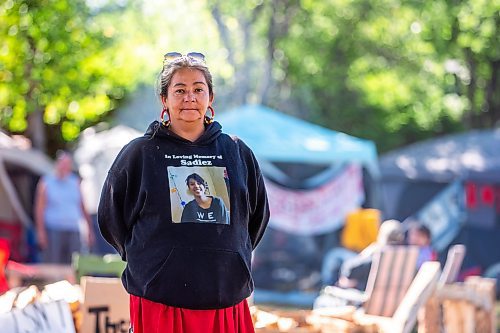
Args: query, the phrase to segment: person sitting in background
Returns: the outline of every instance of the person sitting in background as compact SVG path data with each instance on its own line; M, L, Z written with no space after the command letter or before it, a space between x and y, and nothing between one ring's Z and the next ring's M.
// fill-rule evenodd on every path
M381 224L380 211L376 209L368 209L364 208L353 211L347 215L344 226L339 235L339 240L330 238L330 242L336 245L327 250L322 260L321 275L321 282L323 287L335 284L338 280L341 266L343 262L356 256L364 249L371 244L376 241L379 230Z
M404 231L401 223L397 220L386 220L380 226L376 242L371 244L354 257L345 261L342 265L340 271L340 277L337 283L333 286L327 286L315 300L313 305L313 309L328 308L349 305L347 304L359 306L362 302L361 297L366 288L373 259L376 253L379 253L385 246L394 245L404 245ZM350 297L345 297L344 291L348 293Z
M386 220L381 224L377 238L377 241L371 244L358 254L357 256L347 260L341 265L340 276L337 285L342 288L354 288L360 290L365 290L374 254L381 250L384 246L391 245L402 245L404 242L404 233L403 228L400 222L396 220Z
M415 245L419 247L419 256L417 260L417 269L426 261L433 261L437 260L437 254L434 250L431 245L431 241L432 237L430 229L424 225L417 222L412 222L408 230L407 241L408 245Z

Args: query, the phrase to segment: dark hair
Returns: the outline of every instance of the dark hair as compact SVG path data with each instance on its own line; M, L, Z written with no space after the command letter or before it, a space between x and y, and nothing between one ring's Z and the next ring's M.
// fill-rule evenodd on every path
M205 181L201 176L196 173L194 173L187 176L186 181L186 185L190 186L189 185L189 181L190 179L194 179L197 183L201 184L206 187L205 182Z
M179 70L185 68L199 70L204 76L208 86L210 98L213 96L213 83L212 76L208 68L204 63L192 58L184 56L171 62L165 62L161 71L158 77L157 84L157 92L160 97L167 97L168 89L171 83L174 74Z
M422 224L413 224L410 228L420 233L430 240L431 238L432 240L432 234L429 228L426 226Z

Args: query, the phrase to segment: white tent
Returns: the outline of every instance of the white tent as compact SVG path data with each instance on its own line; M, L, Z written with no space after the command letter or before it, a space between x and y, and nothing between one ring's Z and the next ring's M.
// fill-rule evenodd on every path
M74 153L74 159L79 168L79 173L82 178L82 187L85 204L87 211L91 214L96 214L100 193L109 169L114 160L124 145L133 139L143 135L139 131L123 125L119 125L108 130L99 131L95 128L89 128L84 131L81 136L77 147Z

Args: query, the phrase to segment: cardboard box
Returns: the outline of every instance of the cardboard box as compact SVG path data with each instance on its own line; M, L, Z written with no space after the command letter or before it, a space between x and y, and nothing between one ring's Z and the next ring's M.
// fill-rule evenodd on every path
M130 325L129 312L129 295L125 290L119 278L86 277L82 277L81 281L81 285L84 295L84 301L82 307L82 312L83 320L81 329L81 333L105 333L109 332L118 333L127 333Z

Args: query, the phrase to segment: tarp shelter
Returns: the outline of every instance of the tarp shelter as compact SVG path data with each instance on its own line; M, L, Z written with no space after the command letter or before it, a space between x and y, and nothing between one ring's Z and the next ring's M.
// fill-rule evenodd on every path
M22 141L18 141L13 139L4 133L0 131L0 237L9 239L11 248L11 257L16 260L21 260L25 259L27 248L23 231L33 227L33 204L36 185L40 176L51 171L53 167L52 161L45 155L39 151L25 147L23 148Z
M294 162L316 164L358 163L366 167L372 175L377 176L379 173L377 163L377 151L373 142L354 137L344 133L334 131L259 105L250 105L227 111L216 118L222 124L224 132L238 136L249 145L258 159L276 162Z
M319 273L323 254L327 248L338 245L334 232L340 228L349 209L359 208L362 202L355 202L366 198L365 193L358 194L358 181L361 180L361 191L370 189L364 178L376 179L379 174L376 149L373 142L334 131L296 118L260 105L250 105L234 109L217 116L217 120L222 124L223 132L234 135L243 140L253 151L259 161L266 181L271 208L271 217L270 226L256 252L253 269L257 288L287 292L315 290L319 287ZM330 210L331 216L325 215ZM346 194L345 189L351 189Z
M381 177L381 189L384 204L383 209L385 217L403 220L410 216L417 216L426 220L431 230L438 224L443 227L443 234L449 242L445 244L438 243L438 250L444 250L451 243L464 243L467 247L467 253L464 264L465 268L475 267L483 271L500 260L500 206L500 128L491 130L478 130L446 136L413 144L383 155L380 159ZM450 210L463 213L450 215ZM452 194L443 200L446 193Z

